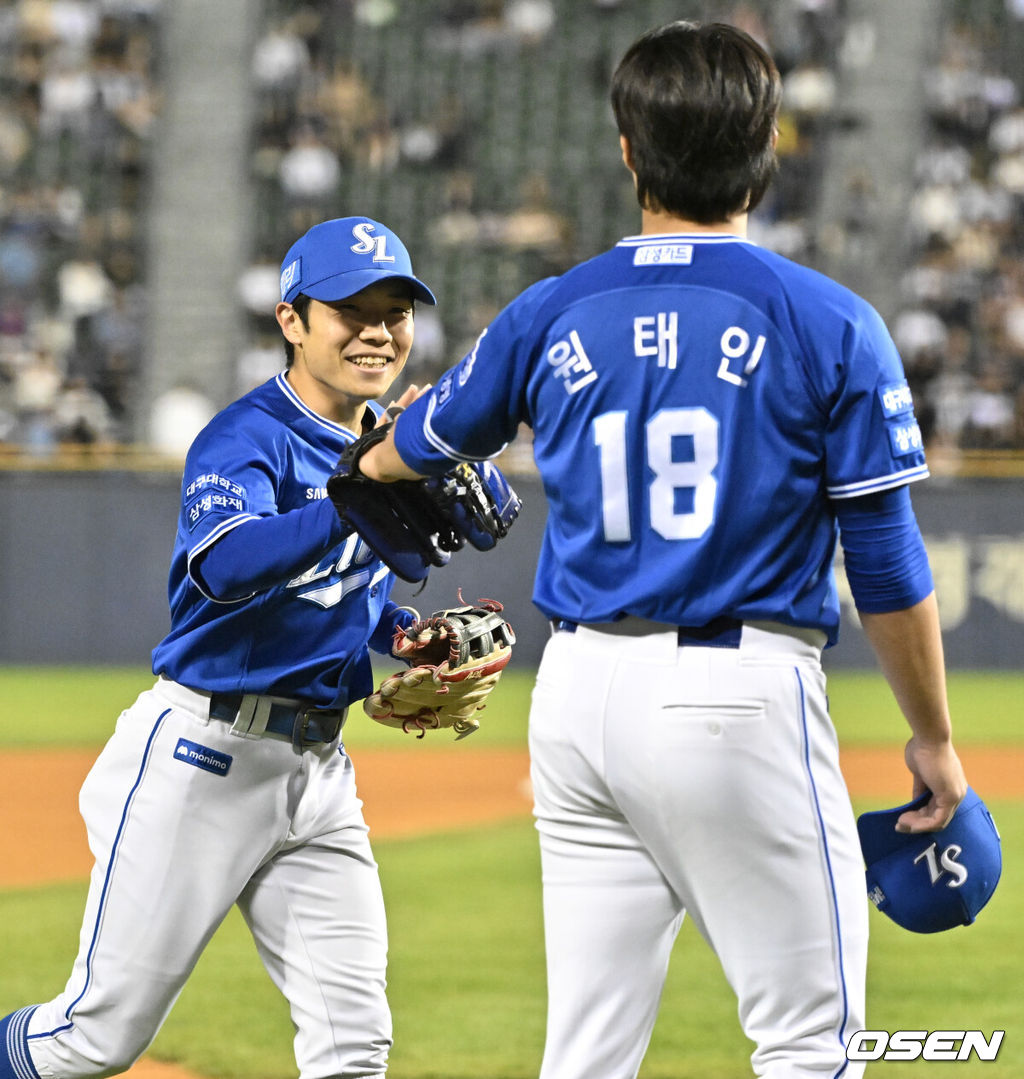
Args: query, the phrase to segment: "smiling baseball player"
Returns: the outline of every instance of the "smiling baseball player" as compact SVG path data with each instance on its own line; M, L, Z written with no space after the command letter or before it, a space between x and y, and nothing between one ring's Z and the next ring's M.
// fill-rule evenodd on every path
M77 959L64 991L49 1003L23 1008L0 1021L0 1079L61 1079L112 1074L128 1068L149 1045L217 926L236 902L252 931L261 960L289 1003L301 1079L385 1075L392 1023L385 995L386 929L381 890L348 754L338 738L348 707L373 689L367 645L389 655L396 631L414 620L388 599L394 577L327 500L324 486L344 450L383 413L374 399L385 395L406 364L414 338L414 302L435 303L396 234L368 218L344 218L319 224L297 241L284 259L277 316L286 342L287 370L223 410L196 439L185 462L180 513L170 572L171 629L152 654L157 683L125 711L82 788L80 803L95 859ZM397 404L406 405L418 392L412 386Z
M906 487L928 473L901 361L877 312L838 284L746 240L746 224L772 177L780 76L761 46L733 26L679 22L651 32L632 45L613 77L612 96L624 161L636 184L643 229L603 254L525 291L495 319L463 361L398 418L386 440L355 454L364 476L385 482L442 471L454 460L491 457L529 423L550 509L533 598L554 628L537 676L530 717L532 776L542 857L549 1010L542 1079L634 1079L653 1029L672 944L685 914L714 949L737 998L756 1074L774 1079L861 1075L864 1065L846 1061L846 1039L863 1025L868 920L860 846L827 706L820 650L838 637L839 608L832 568L838 531L863 624L912 731L905 755L921 802L900 815L901 830L937 829L948 822L968 787L952 744L936 606L928 563Z

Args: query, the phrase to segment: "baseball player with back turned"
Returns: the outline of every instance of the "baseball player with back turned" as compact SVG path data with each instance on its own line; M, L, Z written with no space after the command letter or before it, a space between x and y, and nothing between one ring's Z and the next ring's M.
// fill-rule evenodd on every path
M323 488L343 449L381 416L378 403L405 366L413 342L415 301L435 303L431 292L413 274L408 254L395 233L367 218L345 218L318 224L295 243L284 260L277 317L285 339L288 369L226 408L198 435L187 457L170 577L171 629L152 655L157 682L124 713L82 788L80 804L95 861L76 961L64 991L51 1002L25 1008L0 1020L1 1079L66 1079L113 1074L128 1068L150 1044L205 946L234 903L240 907L268 973L288 1000L295 1031L294 1051L302 1079L385 1075L392 1023L385 995L386 929L382 894L349 758L338 738L348 706L372 690L368 646L389 654L394 627L413 618L388 599L394 576L340 520ZM405 405L418 391L411 386L397 403Z
M640 37L621 60L611 85L623 159L635 182L643 228L607 252L523 292L491 323L470 353L396 420L386 440L365 453L358 465L367 478L385 481L444 471L453 460L493 457L527 422L550 508L533 597L554 628L539 669L530 718L532 776L542 856L549 1001L542 1079L628 1079L637 1075L655 1020L671 947L686 914L714 950L736 995L756 1075L781 1079L860 1075L864 1066L846 1062L845 1040L864 1025L867 909L862 857L826 700L820 650L836 641L839 613L832 565L838 534L862 622L911 730L905 753L915 793L932 792L926 805L901 817L901 830L938 830L948 821L968 787L951 739L941 643L930 571L906 486L928 474L902 364L880 317L866 302L830 280L746 240L746 222L773 176L780 81L772 60L749 36L729 25L676 22Z

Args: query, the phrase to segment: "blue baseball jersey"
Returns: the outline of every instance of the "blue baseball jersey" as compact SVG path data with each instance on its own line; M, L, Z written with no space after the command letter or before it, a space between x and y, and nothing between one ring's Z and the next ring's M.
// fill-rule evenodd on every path
M367 643L376 632L382 642L390 636L395 606L387 600L395 578L353 531L331 545L327 539L322 557L287 580L235 601L218 602L204 592L201 574L190 572L199 557L228 532L250 520L286 513L326 497L325 484L345 446L357 436L307 408L282 373L227 407L199 434L186 457L179 519L169 578L171 630L153 652L153 671L182 684L207 691L261 693L308 699L323 707L344 707L373 690Z
M596 623L634 615L668 624L701 625L721 615L822 629L834 643L840 614L832 567L838 533L832 502L907 484L928 474L902 361L879 315L866 301L816 272L734 236L702 235L633 236L561 276L540 281L513 301L483 333L470 353L402 416L396 427L396 447L408 466L435 474L455 460L495 457L526 423L533 431L534 453L550 507L533 594L536 605L549 617Z

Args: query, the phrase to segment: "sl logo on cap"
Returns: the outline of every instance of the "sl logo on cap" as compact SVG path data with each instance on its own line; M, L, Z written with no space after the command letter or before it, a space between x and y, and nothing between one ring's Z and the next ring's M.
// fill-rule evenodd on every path
M371 236L376 226L368 222L362 222L353 227L352 234L357 242L349 247L352 252L358 254L368 254L373 252L373 262L395 262L395 257L388 254L386 249L387 239L386 235Z
M861 814L856 822L866 867L866 882L869 899L896 924L913 932L933 933L971 924L994 893L1002 870L1001 840L990 812L975 791L970 787L947 825L935 832L904 833L895 831L900 817L906 811L919 809L928 803L931 794L926 791L918 799L897 808Z
M962 853L962 849L959 845L951 844L937 854L938 842L934 842L924 850L912 861L916 865L924 859L927 865L932 885L937 884L946 872L954 878L947 882L946 886L952 888L959 888L968 880L968 869L955 859Z

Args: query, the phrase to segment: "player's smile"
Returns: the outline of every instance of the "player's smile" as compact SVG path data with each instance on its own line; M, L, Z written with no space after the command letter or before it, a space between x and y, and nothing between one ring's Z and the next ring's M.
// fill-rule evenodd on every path
M311 301L308 314L308 328L299 326L294 363L288 375L289 381L309 406L322 415L357 429L365 401L385 393L404 367L412 346L414 325L412 296L410 286L402 280L386 280L374 284L342 300L330 302Z
M359 367L371 369L383 369L390 361L391 357L385 356L360 355L360 356L347 357L348 361Z

